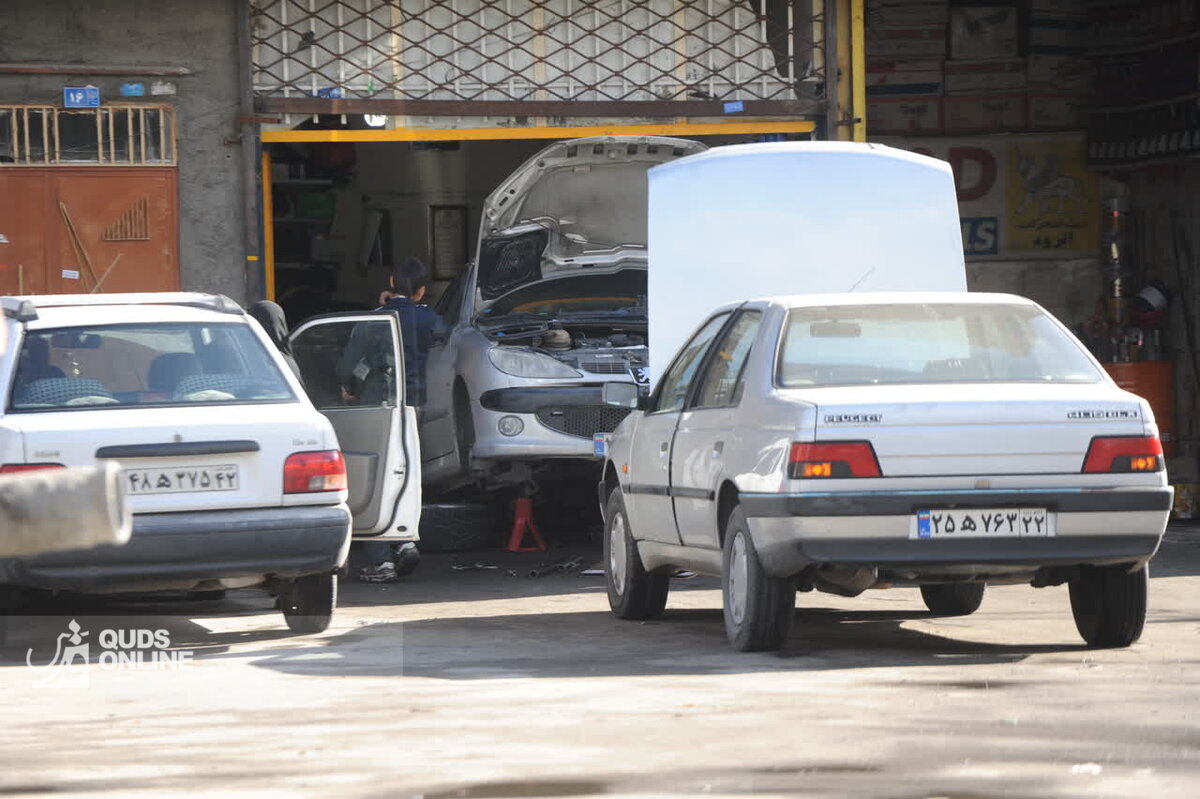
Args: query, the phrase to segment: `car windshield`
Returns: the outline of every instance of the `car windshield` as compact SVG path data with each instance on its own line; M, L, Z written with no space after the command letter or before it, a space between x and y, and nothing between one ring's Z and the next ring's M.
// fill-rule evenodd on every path
M645 269L626 269L615 273L605 274L586 274L541 281L520 287L499 298L481 313L481 320L487 320L514 314L524 314L551 317L574 314L605 314L644 315L646 310L647 278Z
M787 321L778 366L777 384L788 388L882 384L917 384L999 382L1096 383L1102 378L1081 347L1046 314L1035 307L1006 304L909 304L810 307L792 310Z
M245 324L208 324L164 323L77 327L32 331L25 335L8 409L27 412L74 408L111 408L224 403L281 402L296 398L269 352Z

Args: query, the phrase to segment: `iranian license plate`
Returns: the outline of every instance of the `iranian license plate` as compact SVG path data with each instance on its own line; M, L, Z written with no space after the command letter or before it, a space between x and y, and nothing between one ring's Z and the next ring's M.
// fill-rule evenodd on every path
M999 538L1050 537L1055 535L1055 515L1044 508L973 509L939 509L919 510L912 518L910 537L915 539L952 538Z
M186 466L167 468L127 469L123 471L123 481L127 494L134 495L229 491L236 491L239 487L239 467L235 465L218 465L214 466Z

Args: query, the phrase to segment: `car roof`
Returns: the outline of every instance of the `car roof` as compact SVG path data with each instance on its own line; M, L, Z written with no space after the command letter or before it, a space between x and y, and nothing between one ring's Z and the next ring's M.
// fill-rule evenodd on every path
M1027 298L1016 295L1001 293L944 291L926 291L922 292L880 292L785 295L762 297L727 304L714 309L710 315L733 310L744 306L759 307L774 305L786 308L903 304L1005 304L1037 307L1037 303Z
M1037 305L1031 300L1013 294L982 292L934 291L916 292L880 292L792 295L763 298L759 300L790 308L824 306L839 306L905 304L990 304Z
M78 328L101 325L170 323L217 324L245 324L248 318L239 310L215 310L219 306L210 302L190 302L191 296L178 294L152 295L148 294L132 295L108 294L103 301L79 302L80 298L52 296L35 296L19 299L32 301L37 309L37 318L25 321L25 328L31 330L45 330L49 328ZM178 304L169 299L184 297L186 301ZM213 295L191 295L200 298Z
M6 309L15 302L23 311L32 305L37 317L24 320L28 329L140 323L188 322L193 323L231 323L244 322L247 318L241 308L228 298L218 295L184 292L90 295L40 295L24 297L4 298Z

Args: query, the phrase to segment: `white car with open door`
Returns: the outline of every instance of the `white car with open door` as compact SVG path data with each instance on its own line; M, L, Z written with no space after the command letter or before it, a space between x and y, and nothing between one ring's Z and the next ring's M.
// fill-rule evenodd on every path
M3 297L4 323L12 346L0 360L0 385L5 387L0 423L0 471L9 472L116 462L133 515L132 538L123 546L0 560L0 583L7 587L105 593L160 591L205 592L260 585L277 595L289 628L307 633L326 629L336 603L337 573L348 557L352 520L356 531L394 533L415 530L420 491L411 496L405 457L413 432L394 376L401 367L398 325L391 316L368 314L310 321L294 336L308 384L325 414L319 413L262 328L229 299L202 293ZM349 338L356 325L378 332L379 353L368 363L349 366L379 388L374 406L328 404L321 363L338 359L327 348Z
M1148 403L1118 388L1071 333L1033 301L1006 295L931 292L823 295L770 299L726 306L709 316L674 357L649 399L615 384L604 389L608 401L636 409L611 436L600 490L605 516L608 597L615 614L641 620L663 613L672 569L679 567L722 576L727 637L738 650L775 649L783 644L791 627L796 591L818 589L852 597L871 587L919 586L926 605L936 615L966 615L979 607L987 583L1020 583L1040 587L1067 584L1077 629L1091 646L1126 646L1139 639L1147 607L1148 562L1158 548L1172 503L1156 426Z

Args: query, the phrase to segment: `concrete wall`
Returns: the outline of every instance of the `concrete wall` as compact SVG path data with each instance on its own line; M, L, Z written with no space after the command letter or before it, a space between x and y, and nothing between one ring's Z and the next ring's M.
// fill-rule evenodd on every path
M103 101L118 99L120 85L131 80L148 84L159 79L141 75L99 76L88 74L87 65L179 66L193 70L189 76L164 78L178 89L174 97L145 97L149 100L174 102L179 130L180 242L181 281L184 289L222 292L240 301L246 300L247 283L243 245L243 198L240 167L241 145L237 143L239 106L236 19L239 0L3 0L0 4L0 63L79 63L77 75L0 75L0 103L38 102L60 104L63 86L90 84L100 87Z

